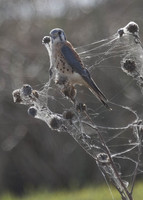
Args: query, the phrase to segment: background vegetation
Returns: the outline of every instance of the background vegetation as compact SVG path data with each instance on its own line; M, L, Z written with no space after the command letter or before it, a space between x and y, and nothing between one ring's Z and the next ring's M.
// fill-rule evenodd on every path
M48 187L56 189L74 186L79 187L89 183L100 183L104 181L101 174L96 165L94 160L88 156L82 148L66 133L59 133L51 131L44 122L34 119L27 115L27 108L13 103L11 94L13 90L20 87L25 83L29 83L36 89L40 89L48 78L49 59L46 50L41 43L43 36L48 35L50 30L56 27L60 27L64 29L69 39L75 47L93 42L110 36L117 32L119 28L124 26L130 21L134 21L139 24L141 40L142 42L143 24L143 0L128 0L124 1L118 0L107 0L99 1L93 0L86 3L86 1L46 0L24 0L13 0L9 1L1 0L0 3L0 92L0 191L11 191L21 195L28 188ZM110 76L114 79L114 69L112 74L106 76L103 81L101 77L102 70L98 69L95 76L98 83L109 97L120 88L119 84L114 81L114 85L108 81ZM140 103L138 110L142 108ZM112 90L106 91L108 87ZM107 84L105 89L104 82Z
M112 193L112 195L110 194L108 187L103 185L97 186L92 185L94 186L89 186L85 188L79 189L65 190L50 191L41 189L42 190L35 191L31 191L22 197L16 196L8 193L4 193L6 194L0 196L1 200L40 200L38 199L43 200L47 199L54 200L74 200L72 199L81 200L96 200L94 199L103 200L111 200L111 197L113 195L115 200L120 200L121 198L119 194L115 188L111 187ZM137 183L135 189L134 194L134 198L138 200L142 199L143 193L143 189L142 191L143 184L141 183Z

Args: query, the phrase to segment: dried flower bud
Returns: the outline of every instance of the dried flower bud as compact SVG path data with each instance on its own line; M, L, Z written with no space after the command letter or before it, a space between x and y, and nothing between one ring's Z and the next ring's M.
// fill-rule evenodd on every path
M64 119L72 120L73 116L74 118L74 113L73 112L69 110L70 111L64 111L63 116Z
M83 112L87 110L87 108L86 104L80 103L76 105L76 110L79 112Z
M22 101L20 94L20 90L18 89L14 91L13 90L12 96L13 94L13 101L16 103L21 103Z
M122 37L124 33L124 32L123 28L122 28L118 30L118 33L120 37Z
M38 91L34 90L32 92L33 96L36 96L34 97L39 98L39 96Z

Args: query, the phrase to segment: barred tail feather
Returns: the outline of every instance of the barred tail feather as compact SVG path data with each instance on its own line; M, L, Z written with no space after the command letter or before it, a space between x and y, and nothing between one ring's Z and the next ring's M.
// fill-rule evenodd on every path
M90 77L84 77L85 82L86 80L87 85L92 93L96 96L99 101L102 102L102 103L107 109L112 110L112 107L111 109L107 103L108 100L107 99L103 93L102 93L98 87Z
M107 103L108 100L104 98L104 97L101 92L96 91L98 90L94 91L96 90L90 87L89 90L90 88L90 90L97 98L108 110L112 110L112 108L110 108L110 107Z

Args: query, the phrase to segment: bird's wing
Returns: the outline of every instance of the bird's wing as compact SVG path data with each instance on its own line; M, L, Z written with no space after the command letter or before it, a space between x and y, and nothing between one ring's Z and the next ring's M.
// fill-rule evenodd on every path
M90 75L87 69L83 67L83 63L81 61L79 56L73 48L71 44L69 43L67 43L63 45L61 49L63 55L66 61L72 68L75 72L79 73L82 77L88 84L91 88L99 94L101 94L104 98L105 100L106 98L103 93L102 93L98 87L94 82L90 76Z
M81 61L79 56L73 48L71 44L69 43L67 43L63 45L61 49L62 54L64 57L66 61L71 67L74 71L80 74L84 80L88 85L90 89L94 94L105 106L109 108L109 107L106 103L107 100L105 96L100 90L93 80L90 76L90 75L87 69L85 68L84 67L82 62Z
M73 48L71 44L68 42L66 42L61 48L62 55L63 55L66 61L71 67L73 70L74 71L82 75L84 67L82 62L79 56Z

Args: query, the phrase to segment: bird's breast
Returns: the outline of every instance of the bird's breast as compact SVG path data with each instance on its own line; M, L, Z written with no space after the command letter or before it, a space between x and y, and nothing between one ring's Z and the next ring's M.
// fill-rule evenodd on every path
M53 58L53 61L55 69L58 73L65 75L73 74L74 71L73 70L68 64L61 53L57 52L57 54L56 52Z
M53 48L52 53L52 62L54 67L57 74L63 77L66 77L68 79L68 83L69 82L73 85L79 84L80 85L84 85L84 81L82 77L79 73L76 73L73 69L67 62L62 54L60 50L60 46L57 45L57 46Z

